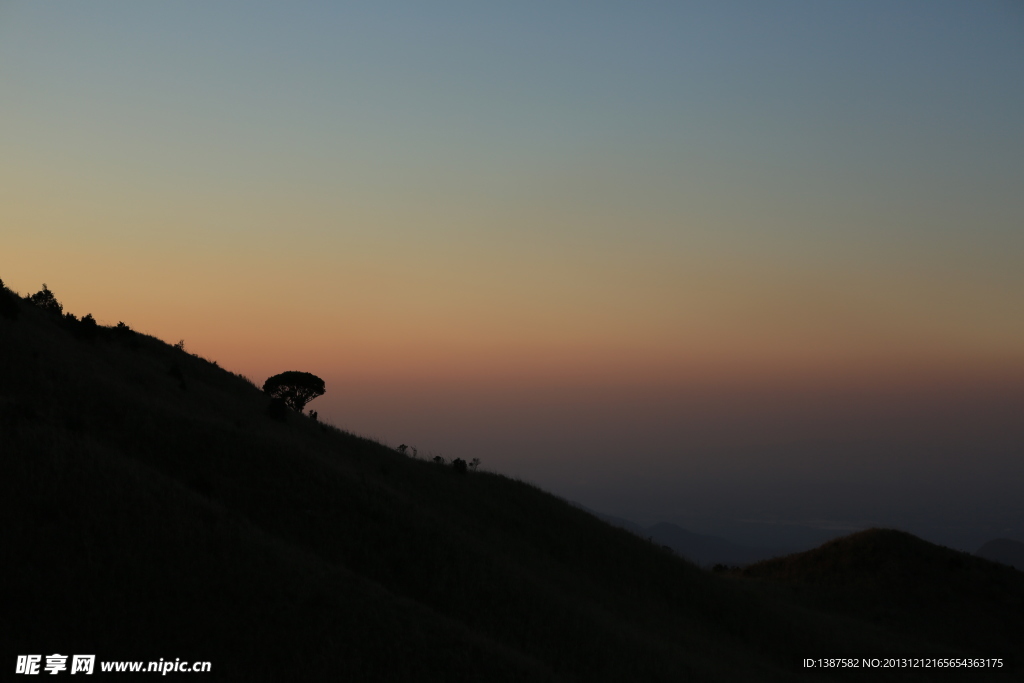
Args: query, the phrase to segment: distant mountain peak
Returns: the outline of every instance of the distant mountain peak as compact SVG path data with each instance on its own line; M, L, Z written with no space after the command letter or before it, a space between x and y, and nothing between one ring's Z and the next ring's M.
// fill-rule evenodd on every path
M986 542L975 552L977 556L1013 567L1024 572L1024 542L1003 538L999 538Z

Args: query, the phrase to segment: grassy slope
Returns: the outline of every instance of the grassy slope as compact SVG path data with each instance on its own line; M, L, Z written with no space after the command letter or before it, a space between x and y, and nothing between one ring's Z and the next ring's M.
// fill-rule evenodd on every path
M237 680L624 680L792 680L798 658L839 651L870 653L979 648L976 641L937 636L912 618L880 623L829 598L806 600L779 583L711 575L532 486L490 473L459 474L293 414L286 425L265 418L266 398L249 382L151 337L117 335L106 329L93 341L76 339L66 325L22 302L19 321L0 318L0 469L0 507L9 580L0 591L11 616L0 629L6 653L96 653L100 659L209 659L217 671ZM1020 634L1022 620L1003 610L999 627Z

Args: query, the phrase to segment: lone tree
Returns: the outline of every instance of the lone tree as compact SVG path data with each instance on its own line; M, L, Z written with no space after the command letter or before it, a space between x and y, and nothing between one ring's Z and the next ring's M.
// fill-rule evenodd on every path
M324 380L310 373L295 371L288 371L268 378L261 389L272 398L283 400L288 407L301 413L308 402L324 394L325 390Z

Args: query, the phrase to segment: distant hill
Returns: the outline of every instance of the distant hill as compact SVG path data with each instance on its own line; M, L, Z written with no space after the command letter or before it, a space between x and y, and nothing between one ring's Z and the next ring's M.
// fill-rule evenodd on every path
M624 529L638 535L644 536L646 529L640 525L636 523L626 519L604 514L590 509L578 503L572 503L572 504L605 521L613 526Z
M836 539L807 552L761 562L744 569L738 574L746 579L769 580L792 586L805 604L869 620L904 633L913 633L951 649L965 646L992 653L1020 655L1024 633L1024 574L970 554L931 544L905 532L888 529L873 529Z
M660 522L648 528L645 532L657 543L668 546L680 555L701 566L708 566L720 564L729 565L745 565L772 557L784 554L782 551L744 546L715 536L700 534L688 531L674 524L666 522Z
M986 543L976 551L975 555L1013 567L1024 572L1024 542L1008 539L996 539Z
M745 546L720 537L692 532L669 522L660 522L648 527L644 527L628 520L591 511L596 516L615 526L628 530L659 545L667 547L681 556L702 567L709 567L715 565L744 565L785 554L782 550Z
M737 574L710 573L645 539L611 525L533 486L493 473L465 471L411 457L295 412L282 421L268 416L268 397L250 380L127 326L97 327L52 306L47 310L2 290L0 316L0 533L4 581L0 582L0 659L10 666L20 654L95 654L98 661L209 660L214 681L742 681L849 680L840 670L802 669L802 659L840 653L953 652L984 656L1005 645L1020 660L1024 632L1020 572L906 537L866 544L861 537ZM978 635L929 625L945 609L979 627ZM877 670L870 680L925 680L896 670ZM1006 669L985 680L1019 680L1020 670ZM880 622L872 610L898 613Z

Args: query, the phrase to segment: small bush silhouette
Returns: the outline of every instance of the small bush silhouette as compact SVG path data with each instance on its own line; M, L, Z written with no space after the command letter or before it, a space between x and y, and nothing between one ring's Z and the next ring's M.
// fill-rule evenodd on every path
M295 371L288 371L268 378L264 384L263 391L272 397L282 399L287 406L297 412L301 413L307 403L325 393L325 384L322 379L310 373Z
M68 329L75 338L81 340L91 340L95 338L98 331L98 327L94 319L90 313L78 320L72 313L69 312L64 314L63 322L66 329Z
M91 340L96 337L98 330L98 326L91 313L82 317L77 328L77 334L81 339Z
M130 349L137 350L141 346L140 342L135 331L125 323L120 321L112 330L115 338L126 344Z
M405 444L400 444L396 449L400 454L405 455L408 448L409 447Z
M29 297L29 301L40 308L54 314L59 315L63 312L63 307L52 292L44 282L42 289Z
M467 471L467 465L466 461L460 458L457 458L452 461L452 466L454 470L458 473L465 474Z
M446 461L443 457L438 455L439 456L434 456L432 459L433 462L440 465L445 465Z

